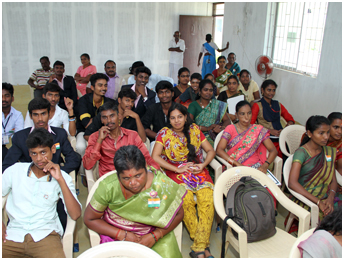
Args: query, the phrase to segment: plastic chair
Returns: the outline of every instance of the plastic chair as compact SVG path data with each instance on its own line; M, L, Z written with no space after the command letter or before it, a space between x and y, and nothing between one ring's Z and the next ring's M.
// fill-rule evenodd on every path
M300 146L302 136L306 131L305 126L299 125L291 125L289 126L284 128L281 132L279 138L279 146L283 154L287 156L288 157L294 153ZM287 143L290 152L287 151L286 145Z
M342 175L340 175L340 174L336 169L336 178L337 182L341 187L342 185Z
M301 236L309 227L310 213L290 200L285 195L273 181L267 176L258 170L244 166L231 168L222 173L215 185L214 192L214 203L216 211L221 218L221 219L225 219L226 215L223 200L223 195L227 196L229 188L242 177L249 176L257 180L262 185L267 187L282 206L299 217L299 225L298 236ZM239 254L241 258L283 258L288 257L290 250L296 239L295 237L276 227L276 234L270 238L256 242L247 243L247 235L245 231L231 219L227 220L228 228L226 239L226 249L227 251L229 242ZM231 229L235 230L238 234L238 239L236 239L232 233Z
M146 141L144 143L148 151L150 151L150 139L149 141L148 137L146 137Z
M276 156L275 160L273 161L274 165L274 169L272 172L275 177L282 183L282 171L283 161L280 157ZM222 164L226 166L227 168L228 169L234 167L227 162L227 161L220 157L217 154L215 158ZM222 130L217 136L214 142L214 147L215 151L220 141L224 130ZM227 149L224 150L227 152ZM268 153L267 151L267 155L268 157Z
M312 228L304 233L299 237L297 239L293 245L290 252L289 257L290 258L300 258L302 257L298 248L299 243L309 238L314 232L315 228Z
M289 188L289 177L293 159L293 155L292 155L290 156L289 156L284 165L283 172L284 179L287 187L290 193L296 198L301 201L305 204L310 207L311 211L311 228L313 228L317 227L319 220L319 207L314 203L302 195ZM294 219L296 219L296 215L290 214L286 225L285 231L289 231ZM336 173L336 178L338 174L340 176L341 176L338 172L337 170Z
M92 198L94 193L98 187L99 183L108 176L112 174L116 174L116 172L115 170L105 174L96 181L90 191L87 197L86 204L86 208ZM90 240L91 247L94 247L100 244L100 238L99 234L94 231L90 229L88 229ZM179 249L181 250L182 234L182 222L174 229L174 233L176 237Z
M115 242L110 242L95 246L85 251L85 252L78 256L78 258L163 258L153 250L147 247L137 243L125 241L113 241Z
M67 222L66 229L64 233L63 237L61 240L66 258L73 258L73 234L75 229L76 223L76 221L75 221L69 217L68 213L67 216ZM2 197L2 204L3 222L6 223L7 223L8 218L7 217L5 206L6 204L7 198L9 194L6 194L8 195Z

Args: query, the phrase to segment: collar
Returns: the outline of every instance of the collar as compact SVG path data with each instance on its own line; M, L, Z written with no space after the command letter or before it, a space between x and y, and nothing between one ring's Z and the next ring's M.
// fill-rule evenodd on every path
M102 106L104 103L104 97L102 97L102 102L100 106ZM93 106L95 107L95 103L92 95Z
M66 76L67 75L63 74L62 79L63 80L59 81L56 77L55 79L60 82L63 82L63 81Z
M108 75L109 80L115 78L119 78L118 74L116 73L118 72L116 72L114 77L110 77L105 71L104 73L107 77Z
M5 119L7 119L10 115L14 113L14 109L11 105L11 108L9 114L8 114L6 118L3 111L2 114L3 114Z
M51 129L50 125L48 125L48 129L47 129L49 133L56 135L52 129ZM30 131L30 134L35 128L35 126L33 126Z
M32 167L34 163L32 162L28 168L27 173L27 177L31 177L31 176L33 172L31 169L31 167ZM47 177L47 182L51 182L52 178L51 174L48 174ZM37 176L36 177L38 180Z
M131 88L135 93L136 82L134 85L133 83L133 86ZM148 96L147 86L145 86L145 94ZM140 96L141 96L140 94L137 98Z

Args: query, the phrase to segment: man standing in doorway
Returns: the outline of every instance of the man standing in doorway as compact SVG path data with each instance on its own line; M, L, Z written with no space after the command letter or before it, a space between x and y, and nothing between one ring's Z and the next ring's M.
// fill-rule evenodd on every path
M204 55L202 67L202 79L204 79L205 75L209 73L213 73L211 72L216 69L216 60L215 55L216 57L215 50L219 52L223 52L229 48L229 42L227 42L226 47L222 49L219 49L217 45L213 42L212 41L212 36L211 34L207 34L205 40L206 38L206 43L203 44L200 53L199 52L198 65L196 66L200 66L200 61L203 54L204 52Z
M178 83L178 71L182 66L183 68L183 56L185 49L185 44L184 40L180 39L181 35L179 31L176 31L173 36L175 38L171 40L169 44L170 57L169 66L169 77L171 77L175 83Z
M49 80L50 76L54 73L52 68L50 66L50 62L48 56L44 56L40 58L40 62L42 67L42 69L37 69L37 70L33 72L28 81L28 83L31 87L35 89L34 92L34 98L41 98L43 93L43 88Z

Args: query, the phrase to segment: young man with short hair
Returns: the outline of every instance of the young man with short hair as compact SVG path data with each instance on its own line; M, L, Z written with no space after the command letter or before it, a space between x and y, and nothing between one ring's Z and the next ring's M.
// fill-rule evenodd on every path
M136 112L139 116L141 119L144 114L149 106L156 103L155 101L156 93L148 88L146 86L149 80L150 75L151 77L151 72L149 68L145 67L140 67L135 70L135 84L131 85L126 85L122 87L122 90L129 88L131 88L137 95L137 97L135 101L134 112Z
M54 74L51 75L48 82L46 83L53 83L57 84L60 88L61 89L60 94L60 100L58 104L61 108L67 111L68 111L63 98L67 97L73 100L74 108L74 110L76 110L78 98L76 84L74 79L72 76L66 75L64 74L65 70L65 66L63 62L57 60L54 64L53 67Z
M8 83L2 83L2 160L4 160L8 150L6 146L9 142L10 139L14 133L19 131L24 128L24 121L22 113L11 106L11 105L14 100L14 89L12 85Z
M74 136L76 135L76 118L74 114L73 105L73 100L67 97L64 98L65 107L68 109L68 112L60 108L59 104L60 98L60 92L61 94L60 87L56 84L52 83L48 83L43 89L43 98L49 101L51 106L50 108L48 125L56 127L62 127L66 130L69 135ZM24 128L31 127L34 125L32 118L31 119L28 110L25 120Z
M89 138L85 154L82 159L85 169L92 169L99 159L99 177L110 171L115 170L113 159L117 150L122 146L131 145L137 146L143 154L147 162L147 164L159 169L160 167L151 157L145 145L139 136L137 132L120 127L118 109L115 104L108 102L99 108L99 112L101 115L101 121L104 126L97 132L93 133Z
M191 86L186 89L185 92L180 95L175 101L177 103L185 102L190 101L192 102L196 100L199 95L199 84L202 79L202 75L198 73L193 73L190 78L190 80Z
M56 206L59 199L61 198L65 204L68 214L73 220L77 220L81 214L81 205L77 198L74 185L72 179L67 173L60 169L59 165L52 162L53 155L56 151L56 147L54 143L53 137L45 128L37 128L32 131L26 141L26 146L33 163L16 163L7 169L2 176L2 196L8 195L6 206L6 210L10 221L7 228L3 221L2 228L2 257L6 258L10 257L59 258L65 257L61 241L61 237L63 234L63 229L60 222L57 217Z
M28 83L33 89L34 87L34 96L35 98L42 97L43 92L43 88L48 81L50 77L53 73L53 69L50 66L50 62L48 56L44 56L40 58L40 62L42 67L42 69L38 69L33 72L28 81Z
M141 122L140 118L137 113L132 110L137 96L133 90L129 89L124 89L119 92L117 101L107 101L113 103L114 105L118 105L119 119L121 122L120 126L130 130L137 131L142 141L145 142L146 140L146 134L143 126ZM98 115L93 118L92 122L86 130L85 133L84 138L88 141L89 136L93 133L99 130L103 125L101 121L101 116L99 112Z
M173 86L170 82L166 81L160 81L156 87L156 92L161 103L152 104L154 105L149 106L145 114L142 118L142 123L145 130L146 134L150 141L154 141L157 133L164 127L166 127L168 122L167 115L169 109L174 102L172 100L174 93ZM153 125L153 130L150 129L151 125Z
M107 86L108 78L105 74L99 73L95 73L90 78L92 93L86 94L79 99L78 104L78 109L79 115L77 119L77 128L76 145L76 149L77 153L81 155L81 157L84 155L86 147L86 141L83 137L86 129L92 122L93 118L98 114L98 108L111 99L104 96L107 90Z

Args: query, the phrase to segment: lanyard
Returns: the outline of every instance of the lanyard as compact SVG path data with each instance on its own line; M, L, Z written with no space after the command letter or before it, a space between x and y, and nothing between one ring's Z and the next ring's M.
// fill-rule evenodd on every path
M5 132L6 132L6 128L9 121L12 115L12 113L7 119L5 126L2 121L2 126Z

